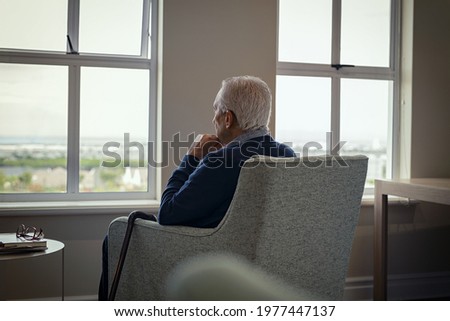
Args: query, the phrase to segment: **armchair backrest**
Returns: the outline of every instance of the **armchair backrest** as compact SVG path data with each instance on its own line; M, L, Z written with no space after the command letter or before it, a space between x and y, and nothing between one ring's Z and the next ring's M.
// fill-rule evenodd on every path
M327 300L342 300L354 233L358 221L361 202L366 176L368 159L364 156L318 157L308 159L298 158L273 158L265 156L258 156L248 160L242 168L234 198L224 219L218 227L222 235L228 235L228 240L231 251L241 253L268 272L279 277L296 288L302 288L317 294Z

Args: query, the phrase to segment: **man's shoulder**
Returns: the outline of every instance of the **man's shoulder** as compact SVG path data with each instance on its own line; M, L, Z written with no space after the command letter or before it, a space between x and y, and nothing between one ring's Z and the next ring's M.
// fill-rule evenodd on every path
M260 154L277 157L277 156L282 157L295 157L296 155L294 150L286 144L276 141L270 134L262 136L256 137L249 140L244 143L244 146L257 146L261 147Z
M202 161L202 164L207 166L216 168L224 166L226 168L233 168L242 166L243 162L254 155L264 155L276 157L295 157L296 155L292 148L276 141L269 135L265 135L252 138L243 142L233 142L216 151L208 153Z
M297 157L297 155L293 149L289 146L283 143L276 142L278 146L278 150L282 153L281 154L280 156L285 157Z

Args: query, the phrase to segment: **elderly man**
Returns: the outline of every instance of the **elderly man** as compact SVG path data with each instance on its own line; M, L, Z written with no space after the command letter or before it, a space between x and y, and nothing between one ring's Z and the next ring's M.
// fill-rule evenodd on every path
M162 196L158 219L159 223L163 225L181 225L197 227L214 227L218 225L224 216L231 202L237 183L241 167L245 160L254 155L268 155L276 157L294 157L295 153L291 148L275 141L270 135L267 127L271 111L272 96L269 88L266 83L257 77L247 76L240 76L224 80L213 105L215 114L213 120L217 135L199 135L194 142L178 167L173 173ZM99 290L99 300L106 300L108 287L108 243L106 237L103 243L103 255L102 274Z
M218 225L224 216L231 202L237 183L241 167L244 161L254 155L265 155L277 157L294 157L295 153L291 148L275 141L269 134L268 126L271 109L272 96L269 88L266 83L257 77L247 76L239 76L224 80L213 105L215 114L213 120L217 135L199 135L183 159L179 167L173 173L162 196L158 219L159 223L163 225L182 225L198 227L214 227Z

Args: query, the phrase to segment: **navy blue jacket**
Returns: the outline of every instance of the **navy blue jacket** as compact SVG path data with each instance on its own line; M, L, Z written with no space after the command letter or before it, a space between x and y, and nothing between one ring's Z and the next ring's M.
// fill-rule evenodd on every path
M186 155L179 166L173 173L162 196L158 219L159 223L163 225L180 225L198 227L214 227L218 225L226 213L235 192L241 167L246 160L254 155L264 155L276 157L292 157L296 156L292 148L277 142L269 135L252 138L243 142L232 142L220 150L208 154L200 161L192 155Z

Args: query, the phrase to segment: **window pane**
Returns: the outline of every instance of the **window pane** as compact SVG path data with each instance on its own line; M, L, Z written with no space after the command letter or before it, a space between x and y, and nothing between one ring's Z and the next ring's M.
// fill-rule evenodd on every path
M342 0L342 13L341 60L343 64L351 64L359 66L366 66L389 67L389 60L390 54L389 50L390 40L390 0Z
M347 141L340 154L363 154L369 157L369 163L366 186L373 187L375 178L387 178L390 171L388 157L388 137L389 115L390 106L392 99L391 94L392 81L380 80L357 80L343 79L341 85L341 141Z
M81 68L81 104L80 127L80 182L79 187L81 192L147 191L147 153L149 110L149 70L116 69L108 68Z
M332 0L279 0L279 45L278 60L286 62L320 63L331 64L331 33L332 11Z
M292 143L296 152L302 152L302 148L309 146L308 142L315 142L320 144L324 148L318 151L318 154L325 154L326 133L330 131L331 82L331 78L307 77L277 76L276 115L276 134L277 140L288 143ZM313 148L308 151L310 155L319 148Z
M112 54L140 55L141 45L141 37L143 9L143 0L80 0L80 22L79 51L82 52Z
M34 193L45 192L66 192L67 134L67 114L68 72L67 67L54 66L7 64L0 64L0 193L30 192Z
M0 48L26 49L37 50L62 51L66 51L67 17L67 0L0 0Z

